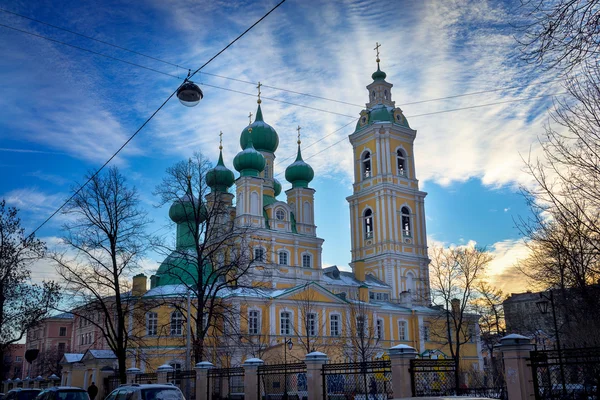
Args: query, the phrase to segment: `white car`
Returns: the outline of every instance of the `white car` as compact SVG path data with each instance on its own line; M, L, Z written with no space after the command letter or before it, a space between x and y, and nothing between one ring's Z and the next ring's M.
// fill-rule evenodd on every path
M168 384L124 384L111 392L104 400L185 400L185 397L178 387Z

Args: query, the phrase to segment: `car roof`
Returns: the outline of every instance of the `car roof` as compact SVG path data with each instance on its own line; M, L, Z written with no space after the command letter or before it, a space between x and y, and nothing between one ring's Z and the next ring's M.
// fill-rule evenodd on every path
M37 388L14 388L10 390L9 391L9 392L26 391L41 391L41 389Z
M176 389L180 389L176 386L171 384L135 384L128 383L130 384L125 384L121 385L117 388L130 387L151 388L155 388Z
M67 386L59 386L57 387L51 387L44 389L46 390L50 390L54 391L59 390L67 390L84 391L85 393L85 390L79 387Z

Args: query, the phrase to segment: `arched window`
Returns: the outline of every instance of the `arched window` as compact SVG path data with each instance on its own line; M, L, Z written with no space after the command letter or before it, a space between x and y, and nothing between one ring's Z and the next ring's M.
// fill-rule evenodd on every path
M258 335L260 332L260 311L256 310L250 310L249 312L248 329L248 333L251 335Z
M398 149L397 152L397 169L398 175L402 176L406 176L406 157L403 151L404 150Z
M146 334L150 336L154 336L158 334L158 314L155 312L148 312L146 315Z
M362 168L363 176L364 178L368 178L372 176L371 165L371 155L368 151L363 154L362 163Z
M303 205L303 214L304 222L308 224L311 224L312 222L312 208L310 203L308 202L304 202Z
M384 90L384 97L387 101L388 99L388 91L386 90Z
M170 325L170 333L172 336L177 335L182 335L183 333L183 321L184 321L182 313L179 311L175 311L171 314Z
M264 178L266 179L270 178L269 166L269 162L267 161L266 160L264 171Z
M275 213L275 218L278 220L285 220L286 216L286 212L282 209L280 208L278 208Z
M372 100L375 99L376 95L376 93L373 89L372 94L372 99L371 97Z
M407 332L408 334L407 321L402 320L398 322L398 339L401 341L407 341L408 339Z
M368 239L373 237L373 220L372 211L371 209L367 209L364 213L364 224L365 238Z
M310 254L303 254L302 257L302 267L307 268L311 268L312 266L312 258Z
M254 215L259 215L259 208L258 193L256 192L252 192L250 197L251 213Z
M406 207L402 207L401 210L401 225L403 236L407 237L411 237L412 235L411 219L410 214L410 210Z
M279 251L278 256L278 264L281 265L288 265L288 252L286 251Z
M406 275L406 290L412 294L414 294L416 290L415 286L415 282L414 275L412 272L408 272Z

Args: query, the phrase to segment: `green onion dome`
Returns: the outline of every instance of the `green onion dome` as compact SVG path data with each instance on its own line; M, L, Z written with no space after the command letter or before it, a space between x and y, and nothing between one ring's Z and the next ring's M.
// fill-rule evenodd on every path
M243 176L259 176L259 173L264 170L266 163L264 156L253 147L253 136L248 134L248 139L245 143L244 149L235 156L233 163L236 170ZM248 132L253 133L250 128Z
M386 73L380 70L379 64L378 62L378 66L377 71L372 74L372 79L375 81L381 80L385 80L386 76L387 76Z
M255 150L264 151L274 153L278 147L279 141L278 135L274 128L264 122L260 105L259 103L254 122L243 130L241 134L240 141L241 148L245 149L251 136Z
M206 181L207 185L211 188L213 192L226 192L234 184L235 178L233 172L227 168L224 164L222 154L222 150L221 148L217 165L212 169L207 172L206 177Z
M314 171L310 165L303 161L301 154L300 145L300 140L298 143L298 148L297 157L294 163L293 163L286 168L285 175L286 180L291 183L293 188L300 187L308 187L308 183L314 178Z
M274 196L276 197L280 194L282 190L282 186L280 182L276 179L274 179Z
M192 195L191 184L188 183L188 189L185 195L179 199L173 202L169 210L169 216L171 220L178 224L193 220L195 216L195 212L199 212L200 223L205 221L207 212L205 205L202 203L197 211L194 207L198 205L198 200Z

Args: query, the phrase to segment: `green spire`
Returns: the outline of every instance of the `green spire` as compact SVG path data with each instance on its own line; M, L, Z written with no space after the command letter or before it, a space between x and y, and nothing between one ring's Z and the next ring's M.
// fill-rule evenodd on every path
M259 173L264 170L266 163L264 156L254 148L252 137L252 129L250 126L248 129L249 134L247 138L246 144L243 150L234 157L234 168L243 176L259 176Z
M286 168L285 175L286 180L291 183L293 188L300 187L308 187L308 183L314 178L314 171L310 165L303 161L301 153L300 140L298 140L298 147L297 156L295 162Z
M222 149L220 148L219 158L216 166L212 169L207 172L206 177L206 181L207 185L211 188L212 192L226 192L234 184L235 178L233 172L224 165L222 153Z

